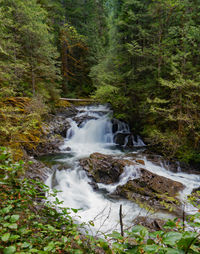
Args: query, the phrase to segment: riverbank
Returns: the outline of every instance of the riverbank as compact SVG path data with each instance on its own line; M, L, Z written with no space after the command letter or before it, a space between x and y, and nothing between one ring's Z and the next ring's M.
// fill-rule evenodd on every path
M42 182L46 181L49 177L49 175L53 175L55 179L50 183L54 185L55 188L58 185L59 177L59 172L62 173L62 178L59 178L65 180L64 179L66 173L69 181L70 181L72 175L73 177L74 177L74 173L78 173L81 178L82 174L80 170L71 171L72 174L71 177L68 173L70 173L69 169L69 165L66 167L63 163L59 164L58 160L54 166L47 166L44 164L35 160L34 158L30 158L29 156L35 156L35 157L49 153L48 147L50 148L50 152L52 155L57 154L59 153L60 155L59 159L63 160L67 154L68 157L71 153L75 152L77 153L81 146L76 143L77 141L81 141L81 143L84 139L83 145L84 143L84 149L79 151L87 154L88 152L87 150L88 140L96 142L96 138L101 137L101 138L106 134L103 130L104 128L102 124L107 122L107 128L105 129L112 131L112 129L110 123L105 118L101 118L105 113L102 109L101 107L101 110L94 109L95 114L89 115L89 117L85 117L84 115L85 113L83 109L79 109L79 114L82 114L77 117L77 110L73 108L73 110L68 108L62 111L58 112L50 117L48 117L48 120L45 125L46 130L45 131L45 136L42 137L44 141L46 138L46 146L44 145L45 141L41 146L40 142L38 145L38 149L33 149L33 151L31 154L31 150L27 151L28 157L26 157L30 159L34 162L29 166L29 168L26 172L28 179L41 180ZM80 138L76 139L76 132L73 140L71 135L69 135L68 138L70 142L66 143L65 142L63 146L61 146L61 152L59 147L63 144L63 134L67 132L67 128L68 130L68 134L71 134L70 133L70 128L72 130L70 126L72 126L71 118L73 118L74 124L77 124L73 127L77 126L77 131L82 131L83 133L85 127L92 127L93 131L89 130L88 134L83 136L77 136ZM144 217L140 217L142 218L137 217L139 218L134 222L135 225L139 223L148 227L154 228L152 229L154 230L159 229L163 229L162 225L164 224L159 221L160 220L155 219L149 220L151 219L145 220ZM125 162L121 158L121 162L117 162L114 157L106 157L108 155L105 155L101 154L100 157L99 162L94 162L100 165L99 172L100 175L101 168L106 162L106 164L108 168L113 168L114 172L116 170L110 165L112 164L116 166L114 167L118 167L117 164L123 162L122 164ZM79 187L83 186L81 184L85 181L84 185L85 187L80 189L83 193L82 197L84 198L80 200L79 204L83 204L84 200L88 201L91 194L86 195L85 196L84 191L88 188L89 191L91 187L86 187L87 185L88 179L84 177L83 181L79 182L80 181L75 180L75 187ZM140 165L140 168L144 167L144 164L146 164L146 161L144 161L140 158L136 158L138 157L137 153L131 153L130 150L127 154L128 157L136 157L134 160L136 161L137 160ZM98 251L94 253L109 253L110 249L109 248L107 243L107 245L100 241L101 243L97 243L101 246L103 246L107 248L107 252L97 252L100 251L106 251L103 247L104 250L101 249L95 250L90 249L90 253L93 253L92 251ZM54 249L55 246L58 250L58 243L56 243L54 247L52 242L50 245L45 246L41 245L40 247L45 248L46 252L47 253ZM73 207L72 212L75 212L75 214L78 212L78 216L83 215L82 211L78 211L75 206L70 205L69 201L67 204L62 205L64 210L64 207ZM75 200L78 198L73 195L77 193L72 190L70 191L69 189L67 197L72 198ZM34 212L35 211L39 208L40 211L41 207L41 206L36 205L37 201L37 199L32 198L34 199L30 202L36 202L34 206L31 208ZM146 180L142 181L142 177L140 182L137 182L139 190L145 186L139 186L141 183L144 184L144 181L148 188L151 185L148 185ZM129 195L128 192L133 191L135 192L134 188L131 190L129 189L127 193L126 189L122 190L121 189L122 196L126 193L128 198ZM101 116L99 118L101 125L100 124L101 129L99 131L99 132L95 129L99 126L96 124L98 119L97 115ZM77 240L81 239L82 243L84 241L81 236L79 232L75 230L74 234L77 235L78 232L79 236L77 236ZM99 184L100 184L98 180L96 180L94 184L92 183L91 182L91 186L95 187L97 184L99 189ZM111 141L112 141L112 136L110 135L106 135L106 139L104 140ZM75 249L80 249L79 241L78 246L70 245L74 250L75 252ZM41 185L40 185L38 194L41 195L39 196L44 195L44 191L43 194L42 194ZM88 218L89 215L88 208L86 207L85 213ZM119 156L121 152L119 154L115 148L112 152L112 153L116 151L116 156ZM149 190L145 189L144 188L143 193L139 193L143 195L145 192L149 192ZM93 227L93 222L91 219L88 224ZM46 221L50 220L47 213L46 217ZM118 242L118 237L117 239L115 234L115 238L114 236L116 242ZM58 201L56 201L55 207L57 207L58 203ZM118 217L118 204L117 206L117 219ZM97 148L97 146L92 146L92 149ZM112 252L115 253L123 253L123 252L116 251L118 252ZM88 245L93 244L90 240ZM157 160L157 163L161 163L160 160ZM119 126L123 126L121 123L117 125ZM110 195L110 199L113 199L112 195ZM58 196L60 200L59 202L61 202L62 198L60 199L60 196ZM132 213L136 210L134 209L136 208L132 209ZM38 212L39 217L37 218L40 218L40 212ZM125 126L124 126L126 131L127 131L127 127ZM107 115L108 111L106 108L106 113ZM96 135L96 130L98 133L97 137ZM108 151L109 147L106 147L107 151ZM59 165L59 170L57 167L58 163ZM104 157L106 161L101 161L103 160ZM89 136L93 134L92 138ZM67 168L66 170L61 170L65 168ZM153 182L154 187L157 187L156 186ZM56 228L53 224L51 225L55 228ZM90 125L90 124L92 120L92 125ZM148 177L144 175L144 178ZM125 222L124 218L122 222ZM116 248L113 248L113 250L116 250ZM96 127L94 129L92 126ZM155 162L155 157L154 159L154 164ZM71 181L69 185L73 184L71 183ZM63 192L66 197L65 192ZM138 245L140 249L141 246ZM18 248L20 247L17 244ZM94 171L95 173L95 169L94 167ZM112 184L112 180L110 183ZM118 187L118 191L119 193L119 189ZM24 199L24 195L22 198ZM31 225L30 223L30 227L32 227ZM153 174L150 175L154 176ZM127 186L125 187L130 188ZM125 206L122 207L125 208ZM63 231L62 234L64 234ZM52 235L51 232L50 235ZM94 115L97 114L96 116ZM52 146L51 144L52 141ZM63 158L61 157L64 156ZM113 178L113 173L112 176ZM105 196L105 191L104 194ZM115 193L114 196L116 195ZM40 198L41 201L41 196ZM84 208L83 211L84 213ZM62 236L61 239L63 238ZM116 125L116 121L115 124ZM116 130L116 126L115 127Z

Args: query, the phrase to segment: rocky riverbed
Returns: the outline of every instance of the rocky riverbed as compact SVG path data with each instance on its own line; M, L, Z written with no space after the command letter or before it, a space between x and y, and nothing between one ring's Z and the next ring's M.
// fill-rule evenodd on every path
M135 203L148 210L155 211L169 212L178 216L182 213L182 201L179 194L184 191L185 186L182 182L181 177L186 177L186 173L178 178L176 176L180 169L178 164L168 164L167 172L165 169L165 174L150 170L153 164L159 168L164 164L164 160L158 156L148 152L147 146L138 153L135 149L138 144L142 144L141 140L137 143L126 124L112 120L112 123L105 119L105 112L100 110L91 112L87 110L86 114L84 110L71 107L56 113L55 115L50 115L44 125L44 138L45 142L41 143L35 150L30 152L32 163L26 173L27 176L34 179L38 179L45 182L51 174L53 185L56 189L60 185L61 177L60 172L58 175L58 170L67 177L68 172L75 172L71 163L74 160L76 167L78 163L82 170L86 172L88 178L85 179L95 192L105 191L108 198L119 200L128 200L134 204ZM106 155L102 152L96 152L95 149L98 148L95 143L100 141L99 135L108 135L108 142L117 142L116 147L124 151L128 148L127 152L120 152L120 150L113 151L106 149ZM41 155L50 155L60 154L59 159L55 159L55 166L50 166L37 160ZM100 130L95 130L90 123L95 124L100 121L101 128L105 128L105 132ZM93 153L86 149L90 146L94 149ZM66 134L71 133L66 140ZM151 221L151 225L158 224ZM95 135L92 138L87 135ZM101 122L105 121L105 126ZM81 135L86 135L84 139ZM80 151L84 153L80 156ZM86 129L87 133L83 133ZM110 133L106 133L109 129Z

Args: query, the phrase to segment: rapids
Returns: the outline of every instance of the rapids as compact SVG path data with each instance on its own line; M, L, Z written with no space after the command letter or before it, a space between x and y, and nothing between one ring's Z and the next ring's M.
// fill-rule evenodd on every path
M128 125L119 121L115 122L115 128L113 127L112 116L112 112L107 106L95 106L79 107L76 119L83 119L78 123L77 121L70 119L71 127L67 132L65 142L61 148L62 154L56 161L57 164L61 164L63 168L56 169L54 173L49 177L46 183L49 187L59 190L58 197L63 202L62 206L76 209L80 209L78 216L74 215L79 222L91 223L89 230L94 234L98 236L102 233L109 233L120 228L119 221L119 208L121 203L123 208L123 221L125 229L131 227L133 219L140 215L146 216L148 212L138 206L138 205L126 200L112 198L109 194L113 193L117 186L125 184L128 180L138 178L136 166L126 166L122 175L121 175L118 183L107 185L98 183L99 191L94 191L91 185L91 181L79 165L79 159L89 157L89 155L95 152L114 155L118 157L126 156L126 149L121 150L119 146L115 143L115 137L120 133L125 134L130 132ZM130 159L130 154L137 154L137 157L143 159L145 163L145 167L152 172L182 183L186 186L184 190L180 195L182 201L195 188L200 187L200 175L188 174L182 172L174 173L170 171L162 165L161 166L155 165L140 154L141 149L145 147L145 145L139 136L134 137L131 133L130 135L133 149L127 151L127 158ZM125 138L123 147L125 147L128 140ZM159 216L164 216L160 214Z

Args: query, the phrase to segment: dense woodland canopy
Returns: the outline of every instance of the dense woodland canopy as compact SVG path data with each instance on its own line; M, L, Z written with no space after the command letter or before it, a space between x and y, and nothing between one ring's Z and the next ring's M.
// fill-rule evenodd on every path
M117 117L130 123L133 131L143 136L148 143L155 146L157 150L168 156L176 157L187 162L194 162L199 163L200 121L200 74L199 70L200 64L199 48L200 44L200 0L41 0L0 0L0 94L1 100L13 96L37 98L41 96L46 103L51 104L60 97L87 97L92 95L101 102L111 103Z

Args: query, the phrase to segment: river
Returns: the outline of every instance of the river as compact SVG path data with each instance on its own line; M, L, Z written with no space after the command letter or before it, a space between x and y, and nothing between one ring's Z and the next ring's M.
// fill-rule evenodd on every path
M129 135L129 137L124 139L124 145L120 147L115 142L116 138L119 133L125 134L130 132L128 125L119 121L113 123L112 118L112 111L106 106L100 105L98 106L92 106L78 107L78 113L75 120L69 119L71 127L67 132L64 144L61 148L61 154L57 156L52 156L55 164L55 169L54 174L50 175L46 183L49 187L59 190L58 197L63 202L62 206L76 209L80 209L78 213L74 215L75 219L81 222L89 223L88 229L90 233L100 236L101 234L109 233L120 228L119 221L119 208L122 203L123 210L123 218L124 228L132 227L134 218L138 216L148 216L149 212L141 208L136 204L127 200L111 198L109 194L113 192L118 185L122 185L131 179L138 177L136 167L132 166L126 167L120 178L118 183L107 185L98 183L98 190L94 190L91 185L91 180L80 166L79 159L89 157L92 153L96 152L113 155L119 158L126 156L130 159L130 154L134 154L145 162L145 168L154 173L185 184L185 189L180 193L180 197L183 201L189 193L195 188L200 187L200 175L188 174L180 171L175 173L164 166L155 164L146 158L141 151L145 150L145 145L139 136L135 137ZM132 142L133 149L125 149L127 142ZM167 215L160 214L155 217L162 217ZM188 209L192 209L189 205Z

